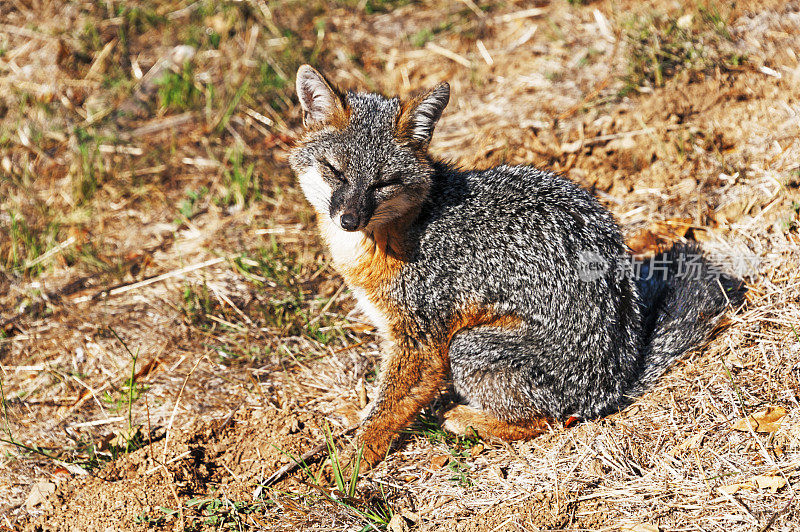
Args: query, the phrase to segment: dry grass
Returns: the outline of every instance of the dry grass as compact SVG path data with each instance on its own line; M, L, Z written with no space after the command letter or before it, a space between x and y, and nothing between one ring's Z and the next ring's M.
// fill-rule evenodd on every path
M800 288L798 242L800 191L800 5L775 2L671 6L627 1L559 2L536 9L524 2L255 1L245 2L9 2L0 6L0 366L3 389L0 526L23 528L179 528L501 530L559 529L704 530L793 530L800 517L796 493L800 460ZM258 484L287 461L323 441L326 426L348 426L373 390L378 347L314 236L312 216L288 171L285 154L299 128L291 80L297 64L310 61L342 85L405 95L447 78L454 94L433 142L433 151L468 165L487 166L502 161L550 166L595 191L632 236L646 243L664 238L655 222L679 218L693 238L748 281L749 300L714 341L674 367L656 389L616 416L552 432L531 442L503 445L453 438L440 431L435 420L447 396L432 407L385 462L361 477L353 498L331 492L318 478L319 464L253 496ZM789 412L775 431L736 430L736 422L771 405ZM31 491L52 489L56 495L33 505Z

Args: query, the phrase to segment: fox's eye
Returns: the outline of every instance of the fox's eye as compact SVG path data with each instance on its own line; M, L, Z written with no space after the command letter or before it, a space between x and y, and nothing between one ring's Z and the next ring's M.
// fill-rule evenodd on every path
M375 184L375 189L381 189L399 185L401 185L403 180L399 177L393 177L389 179L383 180Z
M327 160L321 160L322 164L325 166L332 176L335 179L346 184L347 180L343 173L335 167Z

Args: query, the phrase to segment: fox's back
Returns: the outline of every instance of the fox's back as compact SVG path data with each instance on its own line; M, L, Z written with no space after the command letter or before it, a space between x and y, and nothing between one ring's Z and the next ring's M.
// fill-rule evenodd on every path
M620 232L611 217L592 196L571 182L556 175L527 166L499 166L488 170L462 172L440 164L428 200L411 232L417 248L409 261L409 271L430 279L429 283L441 286L464 284L453 289L471 289L467 293L446 298L456 300L466 297L475 297L490 302L514 304L519 312L559 303L569 296L581 298L597 289L606 290L605 282L624 256L625 248ZM606 274L596 279L587 279L581 266L586 257L598 257L606 262ZM536 299L547 294L560 296L546 301ZM564 294L564 288L578 290L580 293Z

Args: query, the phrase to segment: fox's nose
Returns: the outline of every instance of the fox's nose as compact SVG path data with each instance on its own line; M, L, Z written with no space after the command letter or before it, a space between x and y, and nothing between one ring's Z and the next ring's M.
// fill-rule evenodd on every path
M341 215L340 220L340 224L343 229L347 231L355 231L359 225L359 221L357 215L350 212L348 212Z

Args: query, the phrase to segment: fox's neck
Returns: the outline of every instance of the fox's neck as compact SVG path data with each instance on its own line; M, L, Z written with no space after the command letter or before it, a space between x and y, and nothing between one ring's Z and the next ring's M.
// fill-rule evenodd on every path
M342 275L349 286L363 289L370 295L383 289L397 274L399 270L408 259L413 245L409 228L419 214L419 209L414 209L391 224L370 230L350 232L344 231L340 228L327 216L320 217L320 231L330 250L335 267Z

